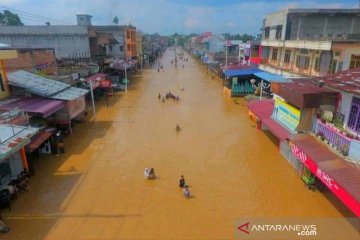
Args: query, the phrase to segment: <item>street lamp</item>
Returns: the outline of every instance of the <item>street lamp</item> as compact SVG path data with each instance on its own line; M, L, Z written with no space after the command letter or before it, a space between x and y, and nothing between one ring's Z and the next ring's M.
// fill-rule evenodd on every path
M256 81L255 79L251 79L250 82L253 88L257 88L260 87L260 100L262 99L263 91L264 88L267 89L271 86L270 82L269 84L266 84L263 80L262 78L260 84L259 82L257 86L256 83L255 85Z
M93 87L92 79L89 79L89 84L91 96L92 104L94 118L94 122L96 122L96 113L94 100ZM84 78L80 78L80 80L86 87L87 85ZM97 78L97 80L102 80L99 78Z

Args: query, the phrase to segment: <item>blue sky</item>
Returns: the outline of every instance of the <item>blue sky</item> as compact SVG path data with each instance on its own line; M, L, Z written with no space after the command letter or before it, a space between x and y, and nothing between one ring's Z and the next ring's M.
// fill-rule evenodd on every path
M131 24L147 33L173 34L174 33L198 33L209 31L216 33L224 33L222 32L258 34L261 27L263 17L267 14L286 8L353 8L359 6L359 0L251 0L247 1L235 0L51 0L0 0L0 9L3 10L1 6L5 6L19 10L60 20L67 23L72 24L76 23L76 13L86 13L93 16L93 24L101 25L112 24L112 20L114 16L118 16L120 24ZM42 24L41 21L33 21L29 19L22 19L28 25L35 25Z

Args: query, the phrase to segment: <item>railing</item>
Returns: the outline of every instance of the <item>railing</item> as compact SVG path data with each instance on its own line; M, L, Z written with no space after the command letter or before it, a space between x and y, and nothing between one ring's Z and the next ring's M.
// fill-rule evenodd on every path
M325 139L329 142L330 145L341 152L346 156L349 154L349 151L352 140L352 138L350 138L341 133L341 131L335 127L331 125L320 122L322 121L318 119L317 123L316 134L319 135L323 135Z

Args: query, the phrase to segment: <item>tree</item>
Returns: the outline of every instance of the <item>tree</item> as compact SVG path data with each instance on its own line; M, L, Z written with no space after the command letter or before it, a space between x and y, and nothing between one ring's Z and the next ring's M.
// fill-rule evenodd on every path
M12 12L8 10L4 10L4 11L2 14L0 11L0 25L11 26L22 26L24 25L18 15L13 13Z
M119 24L119 20L117 16L115 16L113 20L113 22L116 26L117 25Z

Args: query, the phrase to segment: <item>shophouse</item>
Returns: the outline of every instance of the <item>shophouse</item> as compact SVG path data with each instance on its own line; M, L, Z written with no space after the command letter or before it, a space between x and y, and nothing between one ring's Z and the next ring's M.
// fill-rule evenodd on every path
M266 16L263 21L262 36L261 44L263 48L263 60L260 68L269 71L291 77L308 76L321 76L356 67L360 65L360 9L287 9Z

